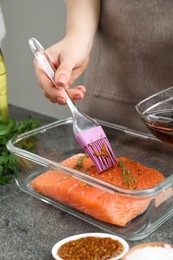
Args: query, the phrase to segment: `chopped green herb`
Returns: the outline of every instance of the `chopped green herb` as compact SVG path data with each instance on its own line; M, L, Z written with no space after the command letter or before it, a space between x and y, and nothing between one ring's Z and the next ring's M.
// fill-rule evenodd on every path
M83 168L83 162L86 158L90 157L86 154L83 155L83 156L78 159L77 163L74 167L74 169L80 170L79 169Z
M131 175L129 174L131 174L130 170L127 170L126 166L120 159L118 162L118 166L122 167L122 175L124 179L124 184L128 187L133 188L131 189L135 189L137 188L136 186L136 182L135 178Z
M12 137L25 132L33 129L39 126L40 124L40 120L30 118L32 116L28 116L25 120L21 121L18 124L14 118L9 118L8 123L4 122L4 121L1 116L0 119L0 185L4 185L13 181L14 179L14 174L17 170L18 166L17 163L16 156L8 151L6 147L7 142L12 138ZM25 147L26 150L32 150L35 144L35 139L32 138L32 139L24 141L23 146L21 147Z

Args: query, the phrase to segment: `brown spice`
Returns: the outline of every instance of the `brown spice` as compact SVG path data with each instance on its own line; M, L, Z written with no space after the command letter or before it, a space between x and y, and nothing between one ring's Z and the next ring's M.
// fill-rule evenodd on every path
M114 177L113 176L109 171L108 175L109 179L113 182L114 181Z
M122 176L124 179L124 184L130 189L135 189L137 188L136 184L136 180L129 170L126 167L126 163L129 162L131 162L131 160L129 160L127 161L127 160L123 162L124 161L119 160L118 162L118 166L122 167Z
M117 240L113 240L112 238L104 238L94 237L90 236L92 237L86 237L70 241L61 246L57 253L62 259L67 260L83 260L81 259L90 260L105 260L120 255L124 249L122 244Z
M99 156L108 157L109 155L105 145L103 144L100 150L100 152L96 152L95 150L94 154L95 156Z
M80 186L86 187L89 186L88 184L82 181L80 182Z

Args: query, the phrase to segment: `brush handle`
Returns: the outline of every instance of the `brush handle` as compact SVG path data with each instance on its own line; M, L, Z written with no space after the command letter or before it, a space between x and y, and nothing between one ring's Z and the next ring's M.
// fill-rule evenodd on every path
M34 38L30 38L32 39L29 39L29 44L32 51L35 57L38 61L41 66L45 72L51 80L55 86L55 87L59 89L64 93L66 97L66 101L73 115L75 113L77 109L68 95L64 87L61 87L57 85L54 79L55 73L48 60L47 54L46 54L44 49L42 45Z

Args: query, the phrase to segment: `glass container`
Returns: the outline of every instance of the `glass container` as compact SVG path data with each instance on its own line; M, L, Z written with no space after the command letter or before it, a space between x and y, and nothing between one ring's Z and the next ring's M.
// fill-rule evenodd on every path
M144 165L155 169L163 173L165 180L152 188L144 190L131 190L119 187L94 177L70 168L61 164L62 161L76 154L84 152L76 141L73 134L73 129L72 118L67 118L51 123L15 137L8 142L7 147L16 157L18 161L18 170L16 173L16 183L21 190L42 201L48 203L85 221L98 227L102 230L122 237L128 240L139 240L146 237L160 226L173 215L173 202L172 198L173 192L173 165L172 161L173 155L173 149L160 141L150 134L144 134L119 125L111 124L107 122L96 120L103 128L117 157L125 156ZM139 200L147 200L150 202L144 212L130 221L123 227L103 222L80 211L67 204L61 203L34 190L31 184L32 180L49 170L55 170L68 175L76 179L107 192L111 194L118 194L122 199L130 199L132 203ZM27 151L24 144L35 141L35 148L31 151Z
M137 111L144 123L152 133L154 135L160 140L165 143L169 145L173 146L173 87L170 87L147 98L143 100L136 105L136 109Z

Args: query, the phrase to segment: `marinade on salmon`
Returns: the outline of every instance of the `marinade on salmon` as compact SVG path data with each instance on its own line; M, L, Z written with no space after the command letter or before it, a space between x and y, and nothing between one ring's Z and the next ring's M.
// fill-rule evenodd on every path
M72 176L62 171L50 170L33 179L32 184L33 188L42 194L62 203L70 206L95 218L105 222L120 226L124 226L133 219L144 212L150 203L151 198L134 198L118 193L111 193L96 187L90 185L82 181L76 179ZM165 178L162 173L152 168L149 168L133 160L123 157L117 158L118 164L102 173L98 174L94 165L90 158L82 154L78 154L63 161L62 164L71 168L75 168L90 175L120 187L128 189L143 190L153 187L163 181Z

